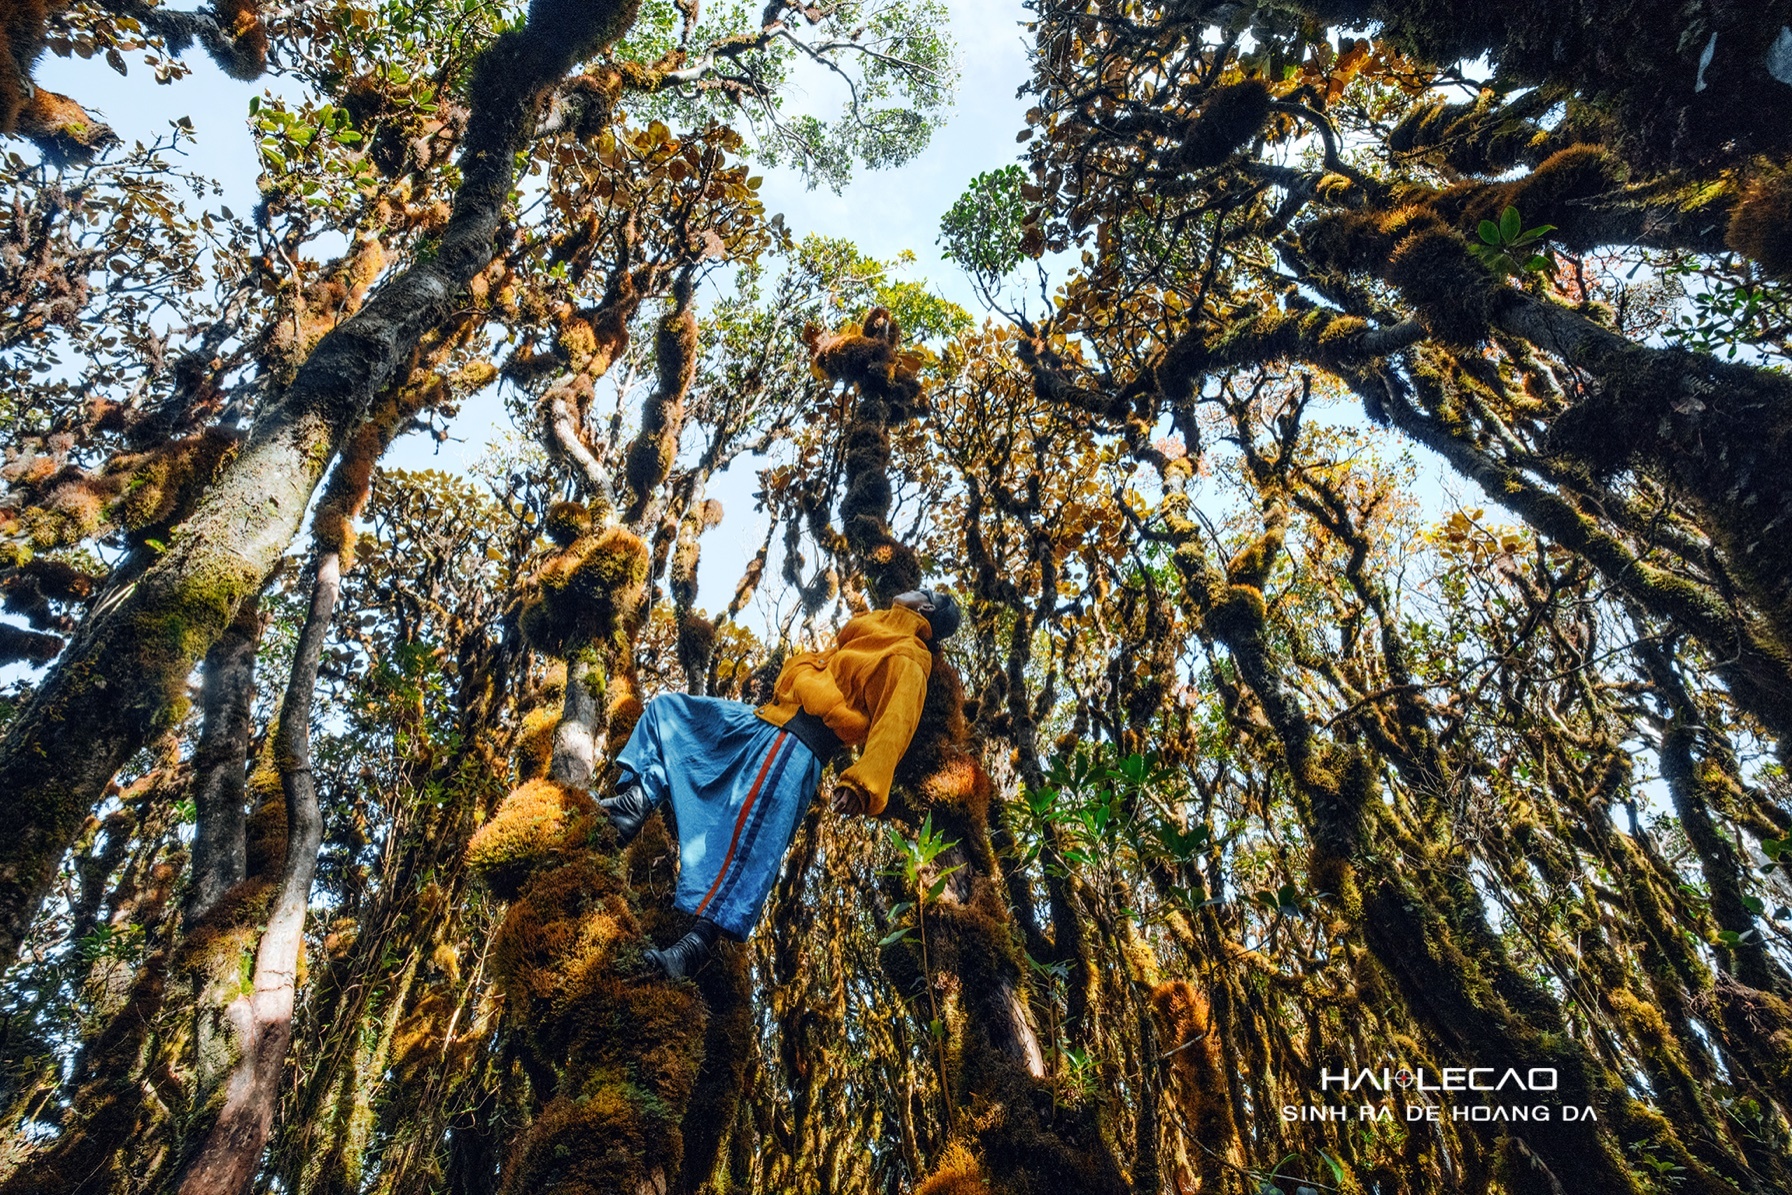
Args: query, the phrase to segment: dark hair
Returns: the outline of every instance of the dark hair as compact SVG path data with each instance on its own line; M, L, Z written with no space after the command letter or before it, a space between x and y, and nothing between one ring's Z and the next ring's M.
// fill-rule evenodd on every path
M931 627L932 642L939 643L959 630L962 620L961 608L955 598L947 590L927 589L934 610L924 614Z

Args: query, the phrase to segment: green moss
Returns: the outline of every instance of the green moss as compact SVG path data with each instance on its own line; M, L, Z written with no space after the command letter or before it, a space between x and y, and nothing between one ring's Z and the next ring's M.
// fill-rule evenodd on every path
M1581 143L1556 152L1523 177L1506 183L1462 183L1435 194L1414 194L1414 202L1434 212L1443 223L1454 229L1473 230L1482 220L1497 221L1507 206L1517 207L1527 227L1552 223L1557 229L1551 240L1571 250L1585 251L1606 243L1607 237L1594 217L1602 206L1616 201L1624 184L1624 166L1602 146Z
M1403 297L1413 304L1430 335L1445 346L1471 348L1486 341L1498 312L1511 298L1510 290L1498 283L1474 261L1461 237L1430 215L1390 221L1388 231L1400 237L1381 275L1401 290Z
M1224 641L1242 635L1255 635L1263 625L1267 611L1262 591L1255 587L1246 585L1231 585L1222 598L1207 612L1206 621L1213 634Z

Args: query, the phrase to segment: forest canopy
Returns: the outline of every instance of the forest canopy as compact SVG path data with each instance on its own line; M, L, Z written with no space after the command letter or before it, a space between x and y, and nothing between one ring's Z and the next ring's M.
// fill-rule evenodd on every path
M137 0L11 1L0 59L0 683L0 1195L872 1192L921 1195L1776 1195L1792 1179L1792 0L1030 0L1025 114L1011 156L961 164L962 197L940 204L937 245L977 298L767 210L766 169L837 191L870 170L897 181L948 121L965 58L941 0L224 1L192 10ZM693 925L673 904L679 829L660 815L626 843L602 808L645 704L664 693L766 703L785 663L923 582L957 596L964 626L933 653L923 709L878 818L807 807L756 931L681 979L648 964ZM205 54L240 91L259 171L254 209L233 213L192 163L193 123L129 147L81 101L37 84L46 56L96 59L179 98ZM477 434L490 450L466 469L417 469L393 445ZM817 78L843 98L838 112L808 107Z

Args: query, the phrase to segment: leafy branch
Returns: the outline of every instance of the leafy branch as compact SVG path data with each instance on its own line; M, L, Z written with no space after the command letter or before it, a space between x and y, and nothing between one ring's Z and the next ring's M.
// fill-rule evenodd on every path
M1506 206L1498 222L1483 219L1477 228L1480 244L1470 243L1469 250L1483 265L1500 277L1545 274L1553 276L1557 268L1553 255L1536 251L1535 247L1558 226L1547 224L1524 230L1521 215L1516 207Z

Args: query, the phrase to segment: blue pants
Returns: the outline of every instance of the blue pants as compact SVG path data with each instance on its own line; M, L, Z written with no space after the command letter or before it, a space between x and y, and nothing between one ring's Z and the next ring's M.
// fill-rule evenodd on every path
M745 703L673 693L656 697L648 704L617 761L625 782L633 778L653 805L671 800L680 845L680 872L674 905L680 910L707 918L732 936L743 940L757 922L797 826L817 792L822 768L811 751L791 734L763 720Z

